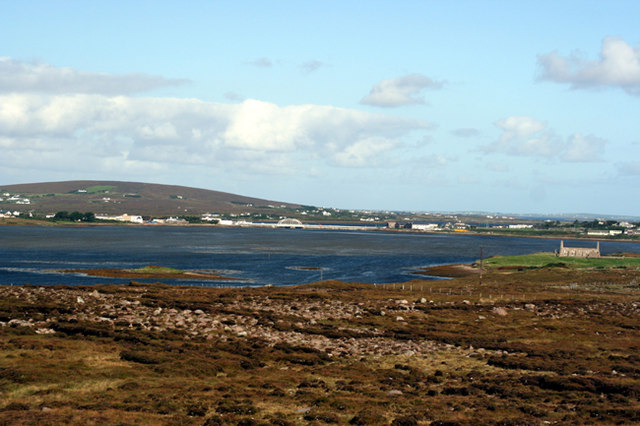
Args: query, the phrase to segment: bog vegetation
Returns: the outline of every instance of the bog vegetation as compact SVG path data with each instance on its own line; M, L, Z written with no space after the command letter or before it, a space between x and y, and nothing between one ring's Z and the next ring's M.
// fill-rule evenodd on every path
M640 423L640 272L635 264L596 267L547 266L551 260L537 256L511 260L533 268L502 268L504 261L489 262L480 285L477 268L451 280L412 282L394 286L328 282L300 286L229 289L181 287L158 284L101 285L92 287L0 287L0 424L292 424L545 424Z

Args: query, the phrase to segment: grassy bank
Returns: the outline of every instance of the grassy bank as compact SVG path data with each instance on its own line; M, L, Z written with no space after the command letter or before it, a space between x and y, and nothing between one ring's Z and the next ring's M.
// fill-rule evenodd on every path
M559 257L552 253L541 252L532 254L516 256L500 256L488 258L483 260L483 266L490 268L516 268L520 267L531 268L554 267L563 267L575 269L580 269L597 268L601 269L606 268L636 268L640 267L640 258L636 257L606 258L608 257L596 258Z

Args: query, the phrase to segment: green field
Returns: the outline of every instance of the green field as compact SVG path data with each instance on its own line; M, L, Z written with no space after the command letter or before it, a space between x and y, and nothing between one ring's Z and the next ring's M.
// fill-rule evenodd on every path
M92 194L105 192L110 191L117 189L116 186L106 185L97 185L86 188L87 193Z
M535 268L550 267L566 267L574 269L601 268L636 268L640 267L640 258L636 257L618 258L586 258L558 257L553 253L542 252L525 255L500 257L500 256L488 258L483 260L483 265L488 268L515 267Z

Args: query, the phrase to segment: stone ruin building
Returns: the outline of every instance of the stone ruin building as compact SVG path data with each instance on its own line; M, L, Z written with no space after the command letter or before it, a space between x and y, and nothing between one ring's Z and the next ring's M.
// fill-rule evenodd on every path
M556 251L556 255L560 257L575 257L588 258L601 257L600 250L600 245L598 240L596 248L569 247L564 247L564 241L561 241L560 252Z

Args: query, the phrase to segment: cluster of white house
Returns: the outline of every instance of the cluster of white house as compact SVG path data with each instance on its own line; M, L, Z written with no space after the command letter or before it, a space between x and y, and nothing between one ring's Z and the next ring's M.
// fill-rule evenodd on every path
M391 221L387 223L387 228L396 229L408 229L420 231L441 231L445 230L464 231L468 230L470 226L466 223L460 222L453 223L449 222L445 224L431 223L423 223L407 222L403 224L397 222Z
M22 213L18 211L2 210L0 210L0 218L8 218L17 217L21 215Z
M140 223L144 222L142 216L138 215L130 215L125 213L121 215L113 216L102 214L95 214L95 218L99 220L110 220L123 222Z
M10 203L23 205L27 205L31 204L31 202L29 198L23 197L20 195L13 195L9 193L3 193L0 197L0 202L6 202Z

